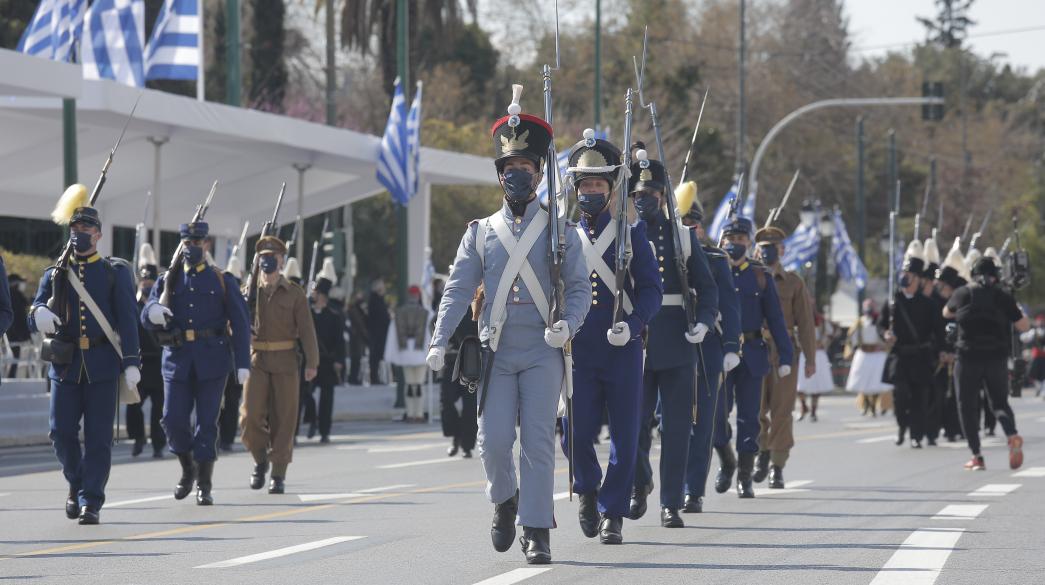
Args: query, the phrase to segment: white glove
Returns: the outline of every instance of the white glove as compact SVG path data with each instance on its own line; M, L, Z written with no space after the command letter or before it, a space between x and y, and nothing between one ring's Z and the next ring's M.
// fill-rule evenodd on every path
M247 381L250 374L250 370L246 368L238 368L237 371L237 380L239 385L244 385Z
M685 333L685 337L688 342L692 344L697 344L702 343L709 330L708 326L702 323L698 323L694 328L694 329Z
M623 321L617 323L614 327L608 330L606 334L608 342L613 346L622 347L628 344L631 338L631 333L629 324Z
M147 317L150 322L155 325L162 326L166 325L168 318L174 316L170 309L158 303L154 303L149 306L147 313Z
M554 348L563 348L570 337L570 331L566 320L559 320L550 327L545 329L544 338L547 345Z
M737 353L731 352L724 355L723 366L725 372L729 372L736 368L740 364L741 360L740 356Z
M141 380L141 376L140 369L136 366L128 366L124 371L124 376L126 381L128 385L132 387L136 387Z
M792 369L790 365L781 365L778 369L778 378L784 378L788 377L791 373Z
M62 325L60 319L49 309L45 306L40 306L33 313L37 330L46 335L54 334L58 327Z
M446 351L445 347L431 347L427 356L426 361L429 368L434 371L441 371L445 365L445 357Z
M1037 330L1032 328L1032 329L1020 334L1020 338L1021 342L1026 343L1031 343L1035 341L1037 334Z

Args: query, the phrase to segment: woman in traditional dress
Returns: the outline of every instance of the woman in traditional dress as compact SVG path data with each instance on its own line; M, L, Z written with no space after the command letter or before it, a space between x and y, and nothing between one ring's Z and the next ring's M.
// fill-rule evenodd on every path
M892 385L882 382L882 377L887 355L886 347L876 327L877 309L873 300L866 299L862 308L862 315L849 331L847 339L846 356L853 356L846 385L846 391L858 393L858 404L864 415L870 414L874 416L887 413L892 407Z

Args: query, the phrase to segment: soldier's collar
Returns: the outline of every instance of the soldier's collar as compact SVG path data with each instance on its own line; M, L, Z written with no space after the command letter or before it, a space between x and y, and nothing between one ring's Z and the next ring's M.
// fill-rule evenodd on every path
M85 258L80 256L74 256L73 261L78 264L82 264L84 263L88 264L93 263L101 259L101 255L96 252L91 255Z
M750 265L750 264L746 259L744 262L737 266L737 267L739 271L743 271L747 269Z
M194 268L196 272L202 272L207 268L207 264L205 260L195 265L195 267L190 267L187 262L183 262L186 269L190 269Z

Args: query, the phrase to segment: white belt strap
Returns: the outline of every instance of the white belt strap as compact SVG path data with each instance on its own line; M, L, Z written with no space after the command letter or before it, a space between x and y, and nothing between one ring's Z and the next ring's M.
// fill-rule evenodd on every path
M542 286L527 258L529 252L543 233L547 219L547 213L541 208L518 240L513 235L502 214L499 213L484 220L488 228L492 227L501 244L508 253L508 260L501 274L496 294L491 309L489 342L492 350L496 351L503 322L506 317L506 306L509 291L516 277L520 277L530 293L543 320L548 326L548 302ZM477 241L477 246L485 246L485 237L482 241ZM481 230L476 232L485 234L486 230Z
M607 287L612 295L616 296L615 272L606 263L603 256L609 247L616 239L616 220L611 219L598 238L592 243L584 229L579 226L576 228L582 244L585 259L589 273L594 271ZM631 314L634 306L626 292L623 296L623 306L625 314Z
M683 306L683 294L663 294L662 306Z

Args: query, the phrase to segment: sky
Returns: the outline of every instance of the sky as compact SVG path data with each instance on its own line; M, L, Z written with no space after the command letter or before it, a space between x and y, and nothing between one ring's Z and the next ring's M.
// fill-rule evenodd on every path
M969 17L977 23L971 28L968 43L978 55L988 56L994 53L1004 53L999 59L1032 72L1045 66L1045 0L975 0ZM904 44L925 40L925 28L915 20L916 15L930 17L936 14L935 2L931 0L844 0L856 56L875 56L885 54L889 49L880 47L891 44L893 50L903 50Z

